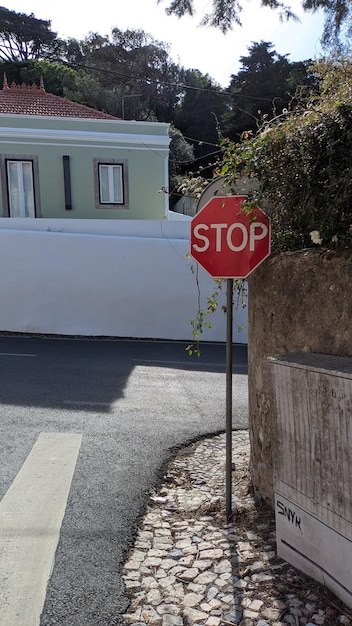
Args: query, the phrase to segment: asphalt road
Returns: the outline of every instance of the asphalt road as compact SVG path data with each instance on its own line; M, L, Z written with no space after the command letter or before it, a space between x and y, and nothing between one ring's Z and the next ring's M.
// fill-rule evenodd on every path
M73 433L82 435L82 441L71 485L53 570L47 589L46 599L39 626L112 626L122 623L120 616L128 606L119 570L133 541L136 525L146 506L149 495L162 476L164 465L178 447L205 435L225 431L225 346L221 344L203 344L201 358L187 356L184 343L172 342L85 340L1 336L0 341L0 364L1 372L0 395L0 499L5 495L41 433ZM233 350L233 429L247 428L247 347L234 345Z

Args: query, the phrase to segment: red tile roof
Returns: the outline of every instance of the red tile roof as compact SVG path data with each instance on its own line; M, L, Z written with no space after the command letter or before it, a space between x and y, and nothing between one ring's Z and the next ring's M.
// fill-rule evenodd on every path
M5 75L4 80L3 88L0 92L0 114L30 115L96 119L108 119L112 120L120 119L113 116L94 109L84 105L73 102L69 100L46 92L42 80L39 88L35 85L29 86L25 84L17 85L13 83L9 87Z

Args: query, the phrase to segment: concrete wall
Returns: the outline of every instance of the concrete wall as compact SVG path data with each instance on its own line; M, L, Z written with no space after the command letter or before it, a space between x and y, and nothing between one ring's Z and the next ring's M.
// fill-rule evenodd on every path
M190 268L193 263L187 256L189 249L189 221L87 220L61 220L47 219L33 220L28 219L0 219L0 292L1 296L0 319L0 331L55 334L191 340L192 336L190 321L196 313L198 296L195 277ZM211 319L212 329L205 329L203 339L207 341L224 341L226 336L226 320L220 306L218 311ZM247 343L247 311L242 309L234 314L234 342ZM213 290L214 282L200 267L199 275L202 306L206 306L206 297ZM245 325L245 331L237 332L237 325Z
M338 356L352 357L352 251L335 252L316 249L272 256L254 271L249 278L248 348L249 370L249 415L251 446L251 470L254 488L258 496L272 503L273 499L273 462L279 452L276 436L276 420L267 357L294 352L306 351Z

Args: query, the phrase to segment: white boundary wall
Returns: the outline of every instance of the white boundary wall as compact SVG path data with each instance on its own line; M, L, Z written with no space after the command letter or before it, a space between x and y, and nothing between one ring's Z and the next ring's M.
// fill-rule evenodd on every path
M192 340L190 319L196 315L198 295L195 276L190 267L197 264L188 257L190 224L188 220L172 221L45 219L0 218L0 261L2 270L0 274L0 331L69 335L182 340ZM226 341L226 318L220 306L226 303L225 291L218 310L210 319L213 328L204 330L201 341ZM234 311L234 342L247 343L247 308ZM206 298L213 290L214 280L199 267L199 276L202 306L206 306ZM237 325L244 326L244 330L238 332Z

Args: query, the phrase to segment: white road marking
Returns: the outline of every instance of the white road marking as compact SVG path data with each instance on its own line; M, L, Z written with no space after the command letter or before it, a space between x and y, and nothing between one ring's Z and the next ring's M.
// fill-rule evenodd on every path
M37 355L36 354L24 353L0 353L0 356L6 356L23 357L37 357Z
M51 574L70 487L82 439L82 434L60 433L41 433L15 479L0 503L0 625L5 626L38 626L45 599L48 580Z

